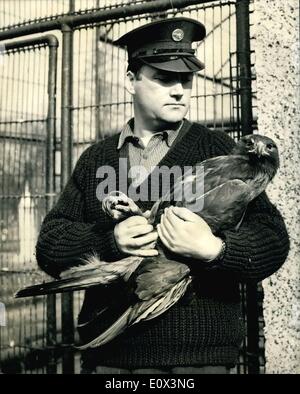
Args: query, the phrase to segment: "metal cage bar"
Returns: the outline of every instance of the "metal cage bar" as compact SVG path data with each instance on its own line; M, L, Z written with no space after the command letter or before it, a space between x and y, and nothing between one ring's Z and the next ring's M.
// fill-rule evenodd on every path
M251 73L251 62L250 39L249 7L250 1L248 0L238 0L236 5L237 19L236 17L237 27L237 59L239 71L239 91L241 102L240 110L241 112L241 131L242 135L246 135L252 133L253 127L252 102L252 97L251 82L252 78Z
M236 36L237 42L237 65L238 87L238 96L241 103L236 107L239 113L240 129L241 135L251 134L255 126L253 121L252 104L253 97L252 90L251 56L250 39L250 22L249 18L250 12L250 0L238 0L236 6L236 26L237 32ZM248 284L244 287L245 295L245 301L246 308L245 312L246 318L246 324L247 340L244 346L245 350L245 355L249 374L260 374L259 351L259 323L258 288L256 284Z
M25 26L21 26L17 29L7 30L0 32L0 40L4 40L37 33L53 31L54 30L61 30L63 25L66 25L72 28L94 24L104 21L121 19L137 15L154 12L155 13L165 11L169 9L171 5L175 8L181 9L192 5L206 3L210 2L212 0L172 0L171 4L169 0L154 0L145 3L130 5L109 9L73 16L68 16L58 17L57 19L48 21L43 21L39 23L34 23Z
M72 151L73 129L72 109L73 105L73 30L69 25L65 24L62 26L63 42L62 67L62 106L61 139L61 189L63 189L67 182L71 174L72 168ZM62 309L61 315L62 319L62 343L72 346L74 342L74 330L70 330L70 327L74 327L74 318L73 305L74 301L73 297L73 293L65 293L61 295ZM70 374L74 374L74 354L70 347L63 354L63 373ZM69 0L69 11L73 12L75 7L74 0Z

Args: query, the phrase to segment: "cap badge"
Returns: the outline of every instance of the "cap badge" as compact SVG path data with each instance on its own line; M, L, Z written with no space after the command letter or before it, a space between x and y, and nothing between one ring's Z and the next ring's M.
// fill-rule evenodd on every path
M182 40L184 37L184 31L181 29L175 29L172 33L172 39L177 42L182 41Z

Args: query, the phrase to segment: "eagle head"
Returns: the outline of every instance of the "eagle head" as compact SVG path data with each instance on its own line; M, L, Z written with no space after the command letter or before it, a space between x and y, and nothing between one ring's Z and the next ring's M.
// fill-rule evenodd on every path
M272 179L279 167L279 156L278 149L274 141L270 138L262 135L254 134L248 134L250 135L243 136L238 142L233 150L233 154L238 155L244 155L249 156L250 160L261 164L268 167L270 172L271 168L273 173L272 175Z

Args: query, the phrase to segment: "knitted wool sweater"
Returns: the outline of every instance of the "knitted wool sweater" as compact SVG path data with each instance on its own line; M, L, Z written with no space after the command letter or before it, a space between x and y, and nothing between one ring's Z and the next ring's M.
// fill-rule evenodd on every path
M237 360L239 349L244 333L240 309L239 283L247 281L259 281L269 276L279 269L286 259L289 248L289 241L284 222L279 212L264 193L250 203L239 231L231 230L221 233L226 242L226 250L222 261L212 266L206 265L199 261L184 261L190 265L194 279L191 287L179 302L158 318L134 326L108 344L96 349L86 351L83 356L86 368L101 365L129 368L199 365L234 365ZM114 222L101 210L101 203L96 196L96 190L100 180L96 178L97 169L104 165L112 166L116 172L117 186L119 181L119 159L117 148L119 134L91 146L83 153L77 163L72 175L57 203L44 219L36 249L36 255L39 266L50 275L57 277L61 271L80 262L81 257L95 252L105 261L115 261L125 257L117 248L113 234ZM174 143L164 158L160 161L159 166L192 166L199 162L215 156L228 154L234 145L233 140L224 133L209 130L194 122L178 143ZM86 341L93 338L111 323L97 318L97 312L104 306L106 297L122 297L122 288L117 284L110 288L108 294L106 289L96 287L86 291L84 302L79 318L80 323L94 318L93 322L80 330L81 340ZM154 201L136 201L142 210L150 209ZM156 186L161 192L162 186L160 182ZM150 185L150 177L144 181Z

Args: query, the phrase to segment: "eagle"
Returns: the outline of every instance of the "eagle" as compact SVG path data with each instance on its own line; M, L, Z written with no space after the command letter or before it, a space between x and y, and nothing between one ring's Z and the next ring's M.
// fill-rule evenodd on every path
M113 323L95 338L77 348L81 349L94 348L106 344L134 324L156 318L170 308L182 298L193 279L189 266L168 253L162 242L158 239L156 246L159 255L152 257L129 256L115 262L104 262L96 254L84 258L82 265L73 267L61 273L60 279L24 288L15 295L17 298L87 289L97 285L107 289L119 282L125 286L128 297L117 305L115 300L99 311L97 317L114 315ZM148 223L157 226L165 209L173 205L188 208L205 220L215 235L230 228L238 230L241 224L248 204L265 190L274 177L279 167L279 155L277 146L269 137L256 134L249 134L240 139L230 154L211 158L198 163L181 177L176 179L172 188L155 203L147 214ZM147 216L131 199L118 190L109 194L102 202L102 209L117 222L131 215ZM182 199L175 198L181 192ZM201 167L202 171L195 171ZM86 321L83 325L90 324Z

